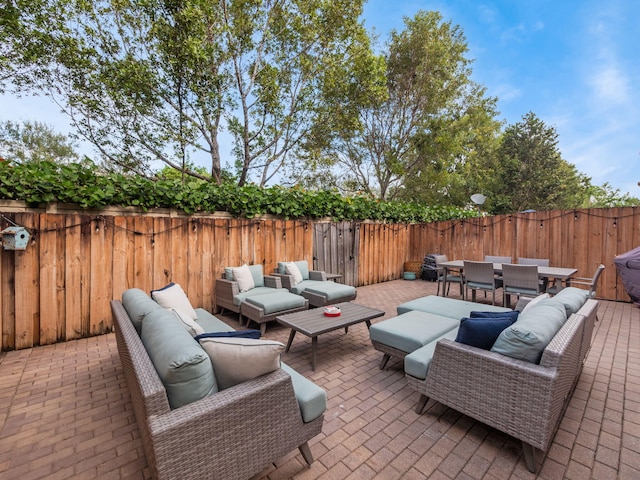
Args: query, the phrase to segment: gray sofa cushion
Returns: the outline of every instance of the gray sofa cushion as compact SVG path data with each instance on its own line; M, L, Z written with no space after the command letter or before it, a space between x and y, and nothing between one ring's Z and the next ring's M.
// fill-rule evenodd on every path
M307 261L303 260L304 261L294 261L294 262L300 271L303 281L309 279L309 269ZM277 270L278 268L278 273L282 274L286 274L286 269L285 265L290 262L278 262Z
M207 311L201 308L196 308L195 310L198 317L196 321L203 329L206 333L215 332L232 332L236 330Z
M141 339L145 348L165 387L171 408L177 408L195 401L218 391L213 369L209 356L181 325L179 320L170 312L161 308L149 312L142 321Z
M233 297L233 302L235 306L240 306L243 301L250 297L258 295L270 294L275 292L280 289L268 287L261 286L263 287L256 287L248 291L239 293Z
M574 287L566 287L558 292L553 298L558 301L562 302L565 307L567 318L572 314L577 312L585 303L588 297L588 291Z
M544 350L565 322L567 318L564 306L560 301L550 298L541 301L521 313L516 322L501 333L490 350L510 357L527 361L534 363L538 363Z
M345 298L354 296L356 292L355 287L330 281L321 281L316 285L306 288L305 291L326 297L329 302L333 302Z
M132 288L125 291L122 296L122 303L139 335L141 331L142 322L145 316L150 312L156 310L160 310L164 311L163 307L153 300L143 291L137 288Z
M453 318L459 320L464 317L469 317L471 311L476 311L478 310L496 312L504 312L511 311L511 309L497 306L487 305L439 296L432 295L430 296L422 297L402 304L397 307L397 312L399 315L412 310L417 310Z
M382 321L371 326L369 331L371 340L407 353L412 352L458 327L459 320L419 311L410 311L401 315Z
M411 353L404 358L404 369L405 373L414 377L424 380L426 377L428 369L432 360L436 345L439 340L444 338L454 341L458 333L458 328L456 328Z
M304 422L307 423L317 418L324 413L326 409L327 399L326 393L323 389L300 374L284 363L281 362L281 368L291 376L294 391L301 413Z
M274 313L301 307L305 306L305 298L299 295L294 294L285 289L278 289L272 293L265 295L250 296L245 301L254 305L262 309L265 315L269 315Z

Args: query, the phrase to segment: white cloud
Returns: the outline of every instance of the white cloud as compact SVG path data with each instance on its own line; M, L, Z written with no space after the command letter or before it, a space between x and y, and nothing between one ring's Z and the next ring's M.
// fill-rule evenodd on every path
M605 108L612 108L611 102L618 105L626 104L629 100L628 87L630 82L626 74L619 70L618 66L612 65L599 67L595 65L596 71L592 75L589 81L597 101L604 102Z

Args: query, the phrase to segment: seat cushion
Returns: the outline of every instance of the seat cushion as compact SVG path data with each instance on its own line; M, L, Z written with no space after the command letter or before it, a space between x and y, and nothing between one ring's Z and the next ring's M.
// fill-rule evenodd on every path
M300 295L305 289L309 288L313 288L316 286L320 286L325 282L317 280L309 280L307 279L297 284L292 286L291 291L293 293Z
M293 386L296 398L301 412L302 418L305 423L309 422L317 418L325 412L327 403L327 399L326 392L320 387L284 363L281 363L281 368L291 376Z
M234 331L234 328L228 325L224 322L216 317L206 310L199 308L195 309L197 316L197 323L203 328L204 332L227 332Z
M477 311L481 307L483 311L506 312L511 311L511 309L498 306L487 305L445 297L432 295L430 296L422 297L402 304L397 307L397 311L399 315L407 312L411 310L417 310L435 314L445 316L459 320L464 317L469 317L471 311Z
M560 329L566 320L566 312L563 304L551 298L542 300L530 308L525 309L519 316L517 321L513 325L503 330L490 350L504 355L534 363L538 363L545 348Z
M330 281L323 281L311 287L305 288L305 291L326 297L329 302L335 302L345 298L352 297L356 294L355 287Z
M387 319L372 325L369 331L371 340L407 353L412 352L448 332L458 327L459 320L418 311L410 311L401 315Z
M259 307L264 310L264 314L267 315L291 309L302 307L305 305L305 298L299 295L294 294L284 289L279 289L272 293L262 295L250 296L245 301Z
M404 358L404 369L405 373L419 379L425 380L428 369L432 360L437 342L441 339L455 340L458 333L458 328L455 328L429 343L411 353Z
M182 326L180 321L170 312L162 308L150 312L143 318L141 333L141 339L144 346L165 387L171 408L177 408L203 398L209 394L217 392L218 388L211 362L208 355Z

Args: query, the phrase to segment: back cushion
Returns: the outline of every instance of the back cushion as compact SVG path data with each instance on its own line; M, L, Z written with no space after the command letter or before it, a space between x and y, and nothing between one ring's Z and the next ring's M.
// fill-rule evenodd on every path
M147 352L165 387L171 408L177 408L200 399L212 393L218 392L218 388L213 369L209 356L182 326L177 318L170 312L160 308L160 310L153 310L146 315L142 323L141 339Z
M308 262L305 260L302 261L296 261L294 262L300 271L302 276L302 280L309 280L309 271ZM286 264L290 262L278 262L278 273L282 274L286 274Z
M567 317L576 312L585 304L588 296L588 291L574 287L566 287L558 292L553 298L558 301L562 302L566 310Z
M152 311L157 310L164 310L164 308L148 296L142 289L132 288L125 291L122 296L122 304L131 320L139 335L141 331L142 322L145 316Z
M527 361L534 363L538 363L545 348L566 321L565 309L562 303L553 299L546 299L539 302L534 306L523 311L514 324L502 331L490 350L510 357Z

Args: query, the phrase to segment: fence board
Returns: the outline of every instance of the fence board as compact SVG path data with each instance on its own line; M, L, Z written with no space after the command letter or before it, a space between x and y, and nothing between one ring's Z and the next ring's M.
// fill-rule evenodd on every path
M26 209L22 212L7 212L3 217L33 230L33 240L25 251L0 251L2 291L0 295L0 311L2 315L2 350L21 348L102 333L111 329L108 299L120 297L125 289L135 287L148 291L171 281L182 284L194 304L213 311L215 303L215 279L222 275L223 267L249 263L264 264L266 274L272 272L278 261L306 259L314 268L343 275L343 282L358 286L399 278L405 261L421 261L427 253L442 253L453 259L483 259L485 254L511 254L514 260L524 256L550 259L551 265L578 268L580 276L591 277L600 261L607 266L599 284L598 297L629 302L613 262L615 256L637 246L640 227L640 209L635 207L612 209L571 210L520 214L413 225L349 222L315 222L273 219L250 220L201 216L151 215L112 212L98 217L79 212L53 213Z

